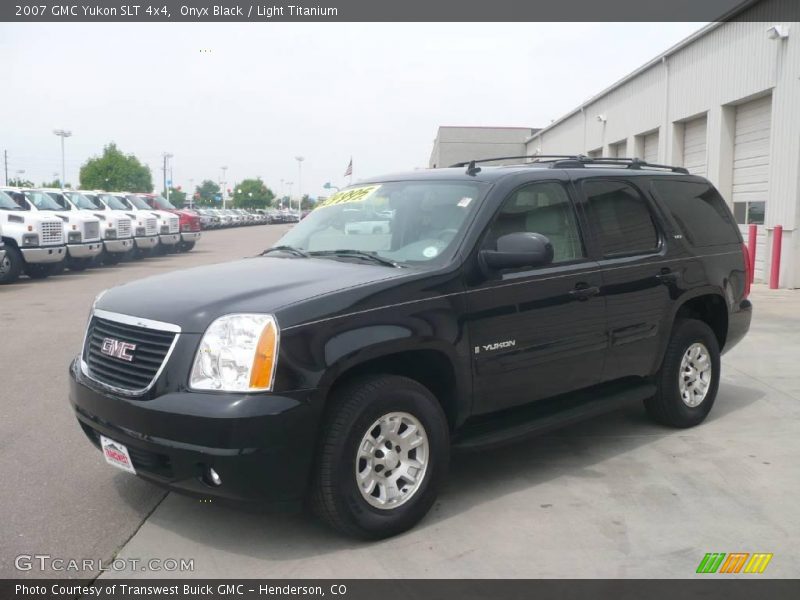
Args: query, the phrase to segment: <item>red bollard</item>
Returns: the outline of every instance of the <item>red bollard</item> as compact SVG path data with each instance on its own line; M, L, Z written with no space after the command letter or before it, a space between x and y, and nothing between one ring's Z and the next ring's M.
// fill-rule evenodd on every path
M782 226L776 225L773 231L771 266L769 285L769 289L778 289L779 285L779 277L781 256L782 238Z
M748 228L748 240L747 244L750 261L750 281L754 281L755 259L756 255L757 233L757 224L750 224Z

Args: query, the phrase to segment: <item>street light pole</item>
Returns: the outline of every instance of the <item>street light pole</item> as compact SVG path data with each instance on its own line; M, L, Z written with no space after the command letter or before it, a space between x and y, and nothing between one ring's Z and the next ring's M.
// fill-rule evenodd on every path
M304 156L296 156L295 158L298 162L298 212L301 212L302 194L301 182L302 172L302 163L304 160ZM290 211L291 209L291 198L290 200Z
M226 199L225 186L227 182L225 180L227 168L229 167L225 166L221 166L222 174L220 184L222 199L222 208L225 209L226 207Z
M62 162L61 189L64 190L65 180L65 138L71 136L73 132L66 130L61 129L57 129L52 132L61 138L61 154Z
M286 184L288 187L288 193L289 209L291 209L291 198L293 182L291 181L287 181Z
M166 198L167 202L169 202L169 187L167 184L167 170L168 160L174 156L168 152L164 152L162 156L163 156L163 181Z

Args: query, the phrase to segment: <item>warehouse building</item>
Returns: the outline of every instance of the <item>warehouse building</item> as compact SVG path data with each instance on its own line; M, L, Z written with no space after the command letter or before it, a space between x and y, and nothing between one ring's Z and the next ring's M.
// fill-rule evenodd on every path
M800 288L800 23L780 21L798 10L798 0L762 0L750 3L729 21L708 25L535 134L526 143L526 154L582 153L594 157L638 157L650 162L684 166L691 172L708 177L730 203L743 233L751 222L758 225L755 277L757 281L768 278L774 227L780 225L783 229L780 287Z
M481 127L459 126L440 126L437 133L429 161L429 168L446 167L466 160L505 156L523 156L526 152L526 141L539 130L528 127Z

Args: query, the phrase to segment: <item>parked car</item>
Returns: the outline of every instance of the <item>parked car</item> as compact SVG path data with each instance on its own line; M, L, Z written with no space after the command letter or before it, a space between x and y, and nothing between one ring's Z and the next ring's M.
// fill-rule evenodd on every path
M525 165L481 168L475 164L375 178L335 194L259 257L161 275L110 289L95 300L83 349L71 366L70 399L81 427L110 463L174 490L201 496L288 504L308 500L319 518L348 535L379 539L409 529L429 511L445 478L451 446L469 451L508 442L637 402L659 423L683 429L704 421L717 397L721 354L735 346L747 333L751 318L749 256L730 210L711 183L680 168L660 168L637 160L575 158L537 157ZM391 207L390 234L348 235L340 225L344 210L370 214Z
M0 229L5 251L4 257L0 261L0 284L15 282L22 272L35 279L48 277L57 265L65 259L66 251L63 220L55 216L27 209L20 190L6 187L0 189Z
M103 250L98 258L103 264L112 265L119 263L125 255L135 247L133 235L134 229L132 220L126 211L126 207L115 199L109 204L104 203L99 197L106 192L74 191L65 191L63 196L75 210L91 211L95 215L101 219L101 225L103 244Z
M201 224L200 217L192 211L187 209L178 209L159 194L139 194L139 197L143 199L151 208L156 210L177 215L179 222L180 239L178 249L183 252L187 252L193 249L196 243L201 238Z
M103 248L100 229L100 219L93 215L64 209L58 198L62 196L62 191L58 189L37 189L35 190L24 190L22 194L25 202L30 210L39 211L44 211L63 220L65 224L67 248L67 255L65 260L59 264L65 266L74 271L80 271L89 267L101 252Z

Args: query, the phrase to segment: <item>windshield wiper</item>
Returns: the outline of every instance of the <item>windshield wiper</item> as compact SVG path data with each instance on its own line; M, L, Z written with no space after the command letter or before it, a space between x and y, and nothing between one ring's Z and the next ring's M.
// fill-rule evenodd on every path
M261 255L266 255L272 252L276 252L278 251L288 253L299 257L308 258L309 254L302 250L288 245L281 245L279 246L275 246L267 249L262 252Z
M314 251L309 253L310 256L325 256L348 257L352 257L371 261L378 264L395 268L402 268L401 265L389 259L381 257L377 253L350 249L336 249L338 250Z

